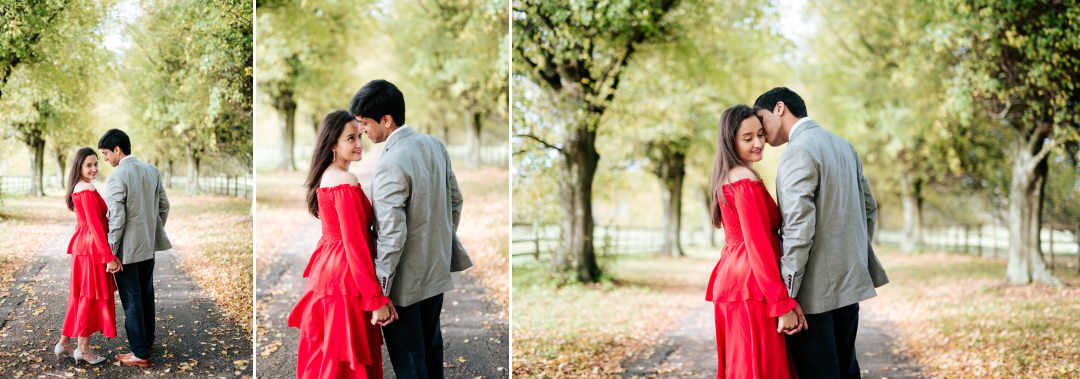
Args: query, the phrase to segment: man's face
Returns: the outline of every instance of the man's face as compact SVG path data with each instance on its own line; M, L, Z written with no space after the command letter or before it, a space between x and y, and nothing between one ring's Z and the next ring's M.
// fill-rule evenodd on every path
M388 137L389 132L385 124L374 119L360 116L356 116L355 118L360 126L361 132L366 134L373 143L383 143Z
M119 147L115 147L115 148L111 150L105 149L99 149L103 157L112 167L116 167L119 163L119 162L122 157L119 155L120 151Z
M757 116L760 120L765 131L765 138L767 143L772 146L776 147L783 144L782 127L781 119L772 111L763 109L757 112Z

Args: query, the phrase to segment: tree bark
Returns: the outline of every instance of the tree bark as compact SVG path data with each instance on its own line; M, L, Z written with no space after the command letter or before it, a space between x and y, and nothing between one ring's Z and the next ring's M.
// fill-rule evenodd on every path
M199 165L194 148L189 145L185 147L185 150L188 168L187 173L188 178L187 191L192 194L198 193L199 185Z
M712 191L710 184L700 187L699 193L701 193L706 211L704 220L709 232L709 244L711 248L717 248L718 246L716 239L717 229L712 223L711 211Z
M1044 189L1048 172L1047 157L1052 146L1044 144L1044 139L1048 134L1035 131L1027 141L1019 137L1013 144L1013 166L1009 196L1008 220L1010 237L1009 250L1009 258L1006 275L1009 284L1027 284L1038 282L1059 286L1063 284L1048 269L1042 253L1039 232L1041 228L1041 212Z
M653 162L656 166L654 172L660 180L662 187L662 207L664 224L663 237L663 242L660 253L677 257L686 256L681 244L681 213L682 191L685 174L685 154L672 146L662 145L655 148L659 150L658 160Z
M44 196L43 185L43 175L44 159L45 141L40 131L35 130L31 132L27 139L31 161L31 184L27 195L34 196Z
M274 107L283 117L282 123L280 128L282 132L281 159L279 169L286 171L296 171L294 159L295 131L295 124L297 105L294 99L292 91L284 91L274 100Z
M174 162L172 158L167 159L167 169L164 176L165 176L164 184L166 188L171 189L172 187L173 170L174 166L173 164Z
M924 183L922 178L918 177L918 173L912 170L908 170L901 175L901 198L903 213L903 239L901 242L901 251L905 253L910 253L918 250L922 245L922 219L923 203L924 199L922 191Z
M66 187L64 182L65 178L65 162L67 157L63 149L57 148L55 150L58 167L57 176L58 177L57 181L59 188L64 188Z
M562 205L565 216L561 225L563 232L563 247L564 257L557 257L554 262L556 270L563 272L573 269L579 281L586 283L595 282L600 279L601 272L596 260L593 240L594 224L591 199L593 182L600 157L595 148L596 131L594 127L583 125L568 131L563 152L565 157L563 166L565 180L559 183L563 199Z
M481 135L483 114L480 112L470 112L468 119L469 119L469 125L467 125L468 139L468 162L470 166L477 167L481 165Z

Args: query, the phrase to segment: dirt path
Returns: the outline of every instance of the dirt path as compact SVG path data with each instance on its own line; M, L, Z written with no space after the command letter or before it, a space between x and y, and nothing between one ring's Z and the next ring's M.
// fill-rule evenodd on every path
M109 340L97 333L91 340L94 351L111 360L98 365L74 364L70 358L58 359L52 354L52 347L57 342L65 314L70 262L65 250L72 231L68 230L54 238L35 257L29 268L20 273L8 298L0 309L0 377L123 377L134 378L169 377L252 377L250 340L242 328L224 317L212 300L203 296L190 277L180 270L177 251L158 252L156 256L154 280L155 284L157 321L155 353L151 358L153 366L147 369L122 367L110 357L128 351L123 325L124 315L118 298L116 304L118 337Z
M706 303L702 306L695 308L681 326L661 339L650 351L638 355L623 364L626 369L623 378L648 377L713 377L717 369L713 310L710 304ZM861 304L859 333L855 343L863 378L920 378L920 368L898 350L895 334L888 320L873 310L873 300Z
M280 378L295 377L295 363L299 333L297 329L287 327L287 316L302 293L304 282L302 272L321 234L319 220L306 216L302 224L297 226L288 243L281 249L268 269L260 270L257 285L257 298L258 330L257 334L258 374L259 378ZM455 289L445 293L442 317L442 324L444 339L446 376L452 378L500 378L509 376L509 326L501 306L489 300L485 289L468 274L454 274ZM384 347L383 352L384 374L387 379L395 377ZM361 176L360 182L365 185L370 182L370 178Z

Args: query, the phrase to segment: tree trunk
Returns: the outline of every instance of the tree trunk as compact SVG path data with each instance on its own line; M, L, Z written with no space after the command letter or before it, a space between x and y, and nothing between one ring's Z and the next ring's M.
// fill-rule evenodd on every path
M65 188L66 186L64 182L65 178L65 162L67 157L63 149L56 148L55 154L57 159L56 163L58 164L57 178L57 182L60 188Z
M28 146L30 151L31 165L31 183L28 195L33 196L44 196L43 185L43 175L44 159L45 141L40 131L33 131L28 138Z
M199 173L195 149L189 145L185 147L185 149L188 169L187 170L188 183L187 184L187 191L192 194L195 194L198 190L199 186L198 179Z
M295 128L295 122L297 105L293 97L292 92L285 91L278 97L274 103L276 109L283 117L281 127L282 134L281 157L279 168L284 171L296 171L294 160Z
M660 161L656 162L657 168L654 172L660 179L662 186L662 203L664 225L663 236L663 242L660 253L676 257L685 256L681 243L681 211L682 191L685 174L685 154L669 146L661 147Z
M923 179L917 176L918 174L909 170L901 175L901 194L903 213L903 239L901 242L901 251L905 253L910 253L919 249L922 245L922 215L924 198L922 193Z
M483 114L480 112L470 112L469 119L470 125L467 125L468 139L468 164L473 167L478 167L481 163L481 135Z
M1047 158L1051 146L1043 144L1046 133L1035 132L1029 141L1019 138L1013 142L1013 167L1010 187L1008 220L1010 237L1007 279L1010 284L1026 284L1037 282L1060 286L1061 282L1049 271L1042 253L1039 233L1041 226L1041 210L1045 183L1048 172Z
M317 136L318 134L321 121L317 113L313 112L311 115L311 119L313 131L313 136Z
M167 169L164 176L165 176L164 184L166 188L171 189L172 187L173 170L174 166L173 164L174 162L172 158L167 159Z
M593 182L600 156L595 149L596 130L587 126L579 126L569 131L563 152L564 156L563 168L565 180L560 183L564 216L561 226L563 230L563 257L554 259L555 268L560 271L575 269L578 281L586 283L595 282L600 279L601 272L596 260L593 241L594 224L591 201Z
M717 248L716 235L717 228L712 224L711 210L712 190L710 185L706 185L699 188L702 195L706 211L704 220L705 220L709 233L709 244L711 248Z

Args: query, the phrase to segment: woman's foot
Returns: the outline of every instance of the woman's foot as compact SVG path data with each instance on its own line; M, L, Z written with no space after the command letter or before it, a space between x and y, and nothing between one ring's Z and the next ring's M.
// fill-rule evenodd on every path
M71 357L73 353L73 349L70 341L66 342L66 343L62 341L57 343L54 347L54 352L58 358L61 357Z
M73 354L76 364L80 360L86 361L88 363L92 365L98 364L103 362L107 359L97 355L89 351L85 351L78 349L76 349Z

